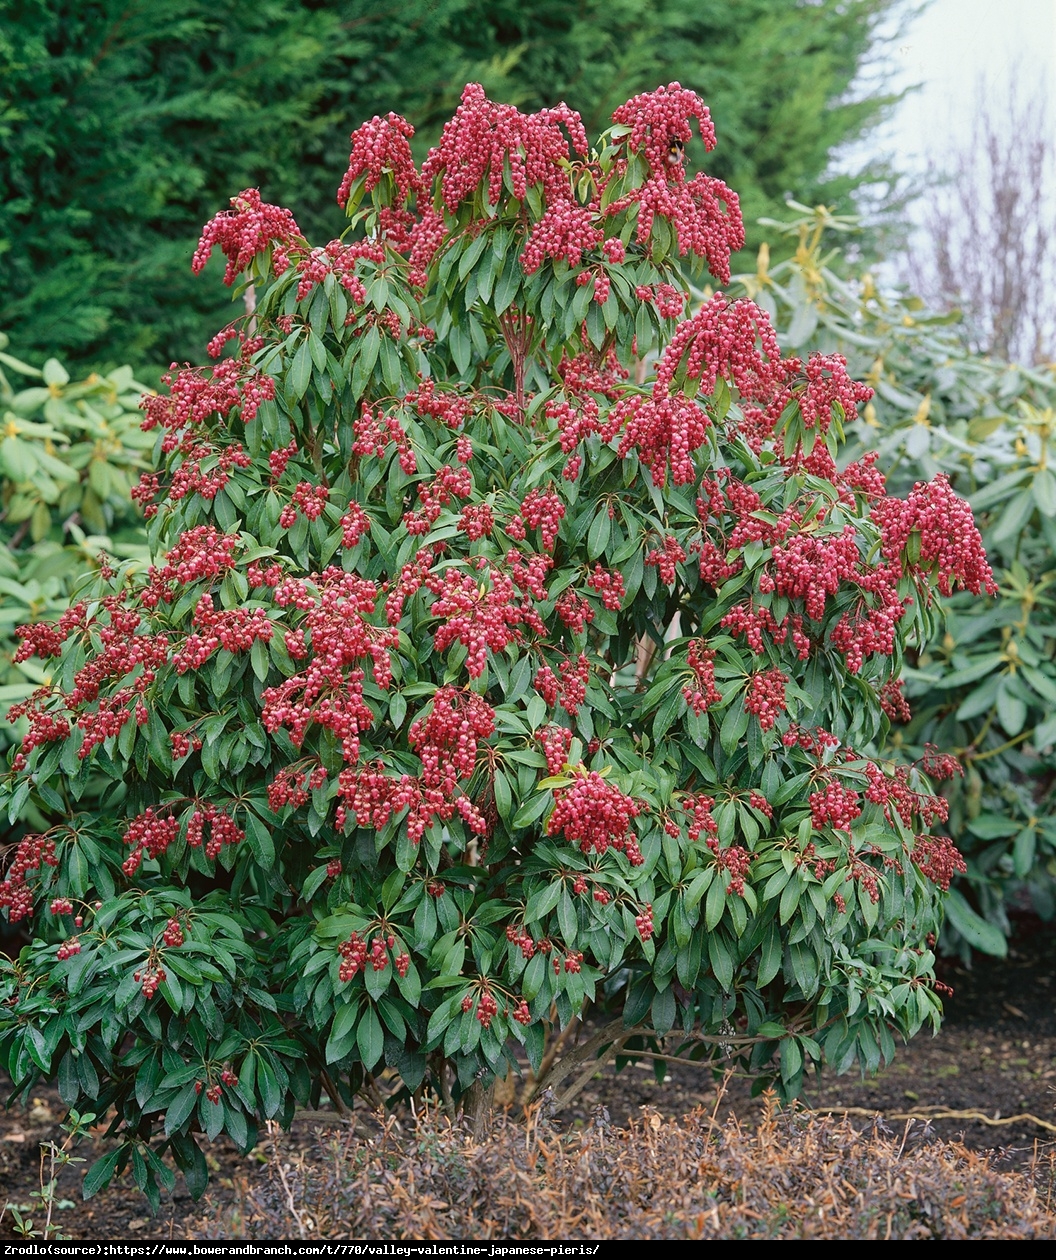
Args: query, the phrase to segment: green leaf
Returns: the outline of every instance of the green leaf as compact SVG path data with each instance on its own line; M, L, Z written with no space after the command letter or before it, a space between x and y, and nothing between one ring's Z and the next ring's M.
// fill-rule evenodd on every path
M968 821L967 828L971 833L984 840L991 840L996 838L1012 836L1020 828L1020 823L1006 816L987 813L983 813Z
M992 956L1007 957L1007 942L1003 933L995 926L989 923L976 912L957 889L951 889L947 895L945 904L946 916L949 922L972 947Z
M277 1114L282 1104L282 1091L275 1073L265 1056L258 1059L257 1074L257 1082L265 1116L270 1119Z
M1056 516L1056 477L1047 467L1036 472L1032 485L1032 492L1034 500L1041 512L1048 517Z
M266 869L270 869L275 863L275 851L274 844L270 830L267 826L250 808L246 810L246 837L256 859Z
M301 344L295 355L286 379L287 392L293 402L300 401L306 393L311 377L313 363L310 344L306 338Z
M757 982L760 988L770 983L777 975L782 963L782 943L780 934L772 923L764 937L761 951Z
M384 1050L384 1033L376 1009L371 1005L367 1009L359 1023L357 1031L357 1044L365 1068L369 1071L376 1065L381 1058Z
M602 503L596 513L589 529L587 541L587 551L588 559L592 561L596 560L603 555L608 545L611 533L611 522L607 503Z
M326 1045L326 1062L330 1063L347 1056L355 1043L359 1002L342 1004L337 1010Z
M1013 858L1015 875L1021 879L1025 879L1029 874L1034 861L1036 844L1036 830L1034 826L1026 826L1018 833L1013 844Z
M726 893L723 879L715 877L708 890L705 908L705 926L708 932L714 931L723 916L726 906Z
M732 755L740 743L748 729L749 716L744 707L742 699L738 698L729 707L725 713L720 731L720 744L727 755Z
M1013 737L1020 733L1026 721L1027 711L1026 703L1016 694L1012 691L1010 680L1006 679L1003 684L998 690L996 700L998 717L1002 726L1009 737Z
M166 1136L170 1136L175 1132L181 1129L194 1110L198 1095L195 1088L195 1081L190 1081L183 1088L168 1108L165 1115L164 1128Z
M526 924L537 921L554 909L560 898L564 885L563 881L559 878L530 896L525 909L524 920Z
M1009 501L997 523L990 533L990 539L996 543L1007 541L1019 534L1033 512L1035 504L1032 492L1029 488L1020 491Z
M653 999L651 1011L651 1018L652 1026L659 1035L663 1036L670 1031L674 1024L676 1015L676 1005L673 987L669 986L663 990L656 993Z
M82 1195L85 1200L89 1199L101 1190L108 1186L125 1148L121 1146L98 1159L91 1166L85 1175L82 1185Z

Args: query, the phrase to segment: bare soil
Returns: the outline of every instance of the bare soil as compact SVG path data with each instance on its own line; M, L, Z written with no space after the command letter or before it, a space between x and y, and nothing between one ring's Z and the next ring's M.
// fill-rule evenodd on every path
M889 1125L915 1142L930 1133L998 1153L999 1166L1026 1169L1056 1146L1056 1110L1056 930L1029 916L1022 916L1007 961L978 957L970 970L947 961L940 977L955 990L946 1003L946 1020L938 1037L920 1036L874 1079L827 1076L810 1088L804 1101L812 1107L860 1109L869 1115L881 1112ZM63 1169L54 1220L64 1237L85 1240L186 1238L189 1218L213 1215L268 1157L267 1145L244 1158L223 1138L206 1150L212 1176L206 1200L193 1205L181 1179L155 1219L127 1173L90 1201L82 1201L79 1185L86 1169L108 1146L101 1129L73 1153L87 1161ZM669 1062L662 1083L651 1064L632 1065L619 1072L606 1067L559 1118L564 1125L584 1124L603 1106L614 1124L623 1124L644 1105L672 1118L699 1106L718 1107L720 1117L731 1111L750 1124L762 1104L750 1096L750 1082L732 1078L720 1098L714 1072L704 1066ZM42 1090L27 1105L0 1112L0 1198L29 1211L38 1227L44 1217L31 1196L40 1185L40 1142L64 1139L59 1125L65 1110L54 1091ZM988 1124L974 1118L932 1118L928 1109L981 1112L991 1121L1026 1115L1010 1124ZM316 1123L297 1122L293 1137L307 1146L315 1142ZM0 1219L0 1239L17 1238L9 1212Z

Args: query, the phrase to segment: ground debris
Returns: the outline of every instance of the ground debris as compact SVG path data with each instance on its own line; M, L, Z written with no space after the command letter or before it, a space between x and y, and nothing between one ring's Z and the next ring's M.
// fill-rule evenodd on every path
M563 1134L528 1120L502 1119L480 1140L436 1114L410 1124L381 1119L376 1136L327 1131L314 1150L276 1148L275 1159L242 1186L238 1201L196 1222L198 1238L296 1238L299 1221L312 1238L461 1239L949 1239L1039 1239L1056 1237L1053 1160L1030 1176L996 1169L987 1155L936 1137L908 1149L904 1134L887 1134L879 1124L863 1130L844 1118L781 1109L769 1094L756 1128L701 1108L679 1119L665 1119L648 1106L624 1128L591 1126Z

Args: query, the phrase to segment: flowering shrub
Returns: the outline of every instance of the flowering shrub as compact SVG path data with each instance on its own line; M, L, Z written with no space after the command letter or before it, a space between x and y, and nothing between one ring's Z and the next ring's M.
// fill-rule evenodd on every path
M105 563L108 554L145 557L145 540L130 494L152 445L151 436L140 431L138 401L144 389L128 367L74 381L60 362L51 358L39 369L7 353L7 337L0 333L0 406L5 420L0 446L0 502L3 510L0 540L0 747L6 749L19 735L2 719L10 702L28 697L44 679L48 665L39 659L14 659L19 649L14 629L27 621L58 616L69 603L70 592L83 573ZM45 827L47 815L30 809L26 820L30 826Z
M35 940L2 973L0 1037L17 1088L56 1076L63 1098L111 1110L126 1142L88 1174L89 1192L125 1163L153 1196L167 1146L197 1194L207 1176L196 1133L252 1147L262 1118L290 1121L296 1104L377 1091L380 1079L471 1103L521 1047L539 1073L548 1029L595 1004L619 1011L623 1027L727 1051L796 1092L810 1063L872 1067L938 1012L930 948L958 851L932 834L946 807L928 783L951 768L941 756L894 768L877 759L908 643L929 632L933 590L992 588L972 517L941 478L894 499L868 457L839 473L833 452L869 391L851 380L840 357L783 358L765 312L719 295L688 315L679 260L703 259L720 280L742 235L735 194L689 166L715 141L705 105L676 84L628 102L593 149L567 107L525 116L470 87L421 170L412 163L405 120L376 118L356 132L340 197L353 224L346 240L313 248L288 213L247 190L206 227L194 266L220 247L232 281L258 286L255 322L219 334L212 369L173 368L167 393L146 400L144 427L157 435L157 468L140 485L156 562L146 575L104 573L57 624L26 626L21 653L45 658L53 681L19 707L29 727L4 784L12 806L31 795L65 811L63 823L18 845L0 890L9 918L37 915ZM100 813L80 813L76 803L99 778L109 783Z
M876 387L845 460L872 446L897 492L909 493L915 481L944 471L957 491L970 496L999 586L999 600L985 608L965 590L944 599L931 636L912 657L902 688L888 693L892 726L887 739L893 754L909 759L923 756L929 743L954 753L963 771L944 783L950 818L940 825L964 853L966 865L947 901L942 945L1004 955L1008 896L1028 891L1035 909L1047 919L1056 915L1056 812L1053 795L1056 761L1056 623L1052 615L1053 550L1056 545L1056 423L1056 371L1002 363L970 352L964 327L956 318L927 311L917 299L878 290L868 275L857 275L825 241L830 232L854 226L819 209L775 230L800 237L796 258L769 268L763 257L757 274L735 278L730 292L749 294L769 308L786 341L800 348L838 349Z

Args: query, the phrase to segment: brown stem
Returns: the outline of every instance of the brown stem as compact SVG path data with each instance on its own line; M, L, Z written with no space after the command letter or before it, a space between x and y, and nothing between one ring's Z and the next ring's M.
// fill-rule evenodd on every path
M628 1037L648 1030L639 1026L626 1031L622 1019L617 1019L608 1024L590 1039L564 1057L539 1078L532 1092L531 1098L536 1099L543 1089L552 1089L581 1064L592 1057L602 1046L619 1038Z
M567 1026L553 1038L541 1062L537 1080L545 1078L573 1031L581 1023L580 1016L574 1016Z
M344 1116L349 1115L349 1110L342 1098L339 1090L336 1084L328 1072L324 1070L320 1073L321 1080L334 1107L339 1115Z

